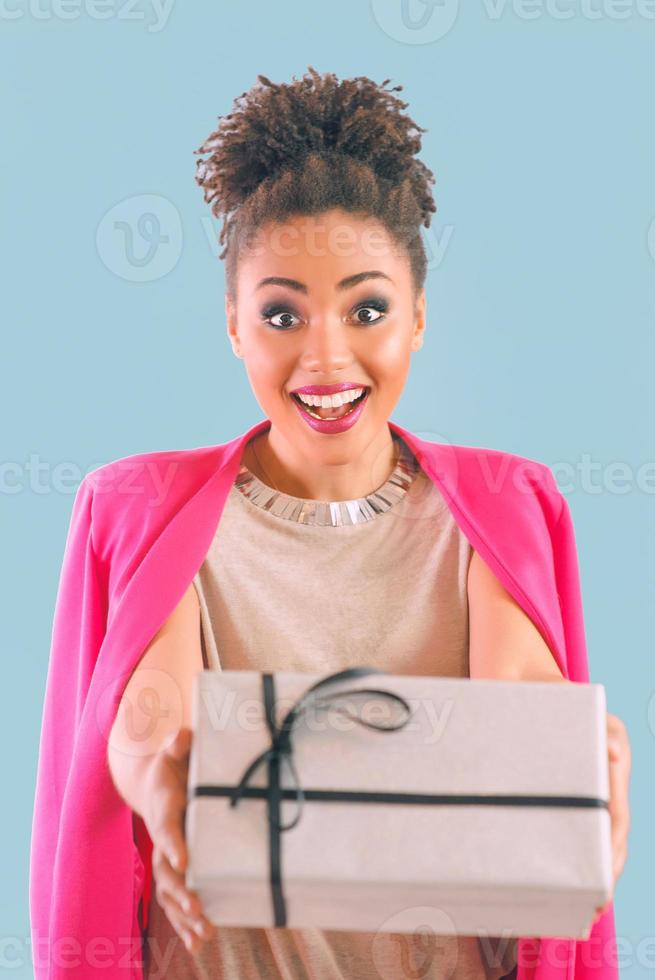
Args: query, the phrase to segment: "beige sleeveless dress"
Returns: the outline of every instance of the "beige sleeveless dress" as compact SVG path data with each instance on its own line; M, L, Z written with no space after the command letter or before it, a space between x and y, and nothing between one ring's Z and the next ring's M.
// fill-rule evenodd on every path
M391 478L357 507L329 504L320 507L274 491L243 466L229 494L207 557L193 581L200 601L204 666L211 669L295 670L328 673L356 665L378 666L390 673L469 677L467 577L472 548L454 520L440 492L422 470L404 441L398 440L402 454ZM146 980L197 978L224 980L405 980L496 980L514 971L517 942L514 938L392 933L371 933L314 929L217 927L217 935L192 957L158 905L153 888L144 951Z

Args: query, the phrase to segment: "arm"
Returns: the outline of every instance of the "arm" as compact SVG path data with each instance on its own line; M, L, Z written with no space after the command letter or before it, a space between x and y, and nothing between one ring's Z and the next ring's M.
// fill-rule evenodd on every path
M549 648L534 624L500 582L475 550L469 566L468 583L469 617L469 670L471 678L572 682L564 678ZM626 727L618 717L607 713L607 730L614 882L621 875L626 860L630 818L628 789L631 765L631 753Z
M152 866L158 902L191 953L197 952L202 942L211 937L215 928L205 916L196 893L186 889L185 876L187 857L184 829L188 767L192 730L192 699L194 678L203 668L200 609L195 588L191 582L178 604L147 647L126 685L110 734L107 755L109 768L116 788L127 804L142 817L153 843Z
M173 741L182 728L191 729L191 708L194 676L203 669L199 602L194 586L190 584L181 600L149 644L129 679L123 693L108 741L108 764L116 789L134 811L143 817L149 797L149 782L150 770L158 752Z
M534 624L510 595L478 553L473 551L468 573L469 624L469 671L472 678L545 681L552 680L566 682L550 650Z

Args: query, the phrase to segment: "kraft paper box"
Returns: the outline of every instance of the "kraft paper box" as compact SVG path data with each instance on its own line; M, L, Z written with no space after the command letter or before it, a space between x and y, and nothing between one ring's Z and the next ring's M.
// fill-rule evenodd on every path
M223 926L315 928L408 933L424 927L438 934L588 937L595 910L611 897L612 873L605 693L603 685L487 680L400 675L364 667L334 674L203 670L196 679L185 829L189 856L186 885L198 894L209 920Z

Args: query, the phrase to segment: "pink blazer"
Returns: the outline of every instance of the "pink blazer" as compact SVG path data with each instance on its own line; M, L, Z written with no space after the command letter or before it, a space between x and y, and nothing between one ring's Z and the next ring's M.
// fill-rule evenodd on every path
M104 464L83 478L74 501L57 594L42 720L30 858L30 915L35 978L45 980L101 977L105 980L142 980L141 929L145 928L151 887L151 842L142 820L131 811L115 789L106 761L107 740L125 685L148 644L179 601L206 556L247 441L271 424L266 418L232 440L215 446L137 454ZM538 628L566 678L585 684L589 679L575 536L569 507L547 465L503 451L427 442L390 421L390 429L404 438L427 475L439 487L463 533ZM611 903L586 940L527 937L518 940L519 980L617 980L614 910Z

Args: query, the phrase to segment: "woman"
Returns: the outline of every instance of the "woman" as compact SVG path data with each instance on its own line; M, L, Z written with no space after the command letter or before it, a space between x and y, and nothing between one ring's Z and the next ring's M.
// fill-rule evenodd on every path
M274 85L263 75L201 147L197 179L223 226L228 337L267 419L225 446L128 457L88 474L76 498L57 604L39 769L32 862L32 925L50 947L50 978L65 974L53 938L103 936L111 945L110 963L91 961L87 942L65 975L141 976L388 977L528 977L612 977L613 907L600 908L590 940L482 941L477 937L280 929L224 929L211 925L185 882L184 816L193 678L202 668L331 671L365 662L398 673L585 682L588 678L571 516L546 466L516 456L426 443L389 421L425 332L425 256L419 232L435 209L430 191L433 175L414 155L420 148L419 129L402 111L407 105L366 77L343 81L311 70L290 85ZM623 723L608 715L615 879L626 861L629 747ZM128 959L130 973L119 972L116 954L119 929L134 940L136 916L145 959ZM508 476L494 490L477 473L481 463ZM548 546L553 561L539 560L525 582L520 572ZM603 940L601 967L586 956L592 940ZM126 835L133 818L135 849L126 855ZM528 493L509 480L523 467ZM71 682L70 649L77 650L76 683ZM113 874L121 899L101 886ZM131 899L123 892L130 869L135 880ZM54 861L54 882L42 869Z

